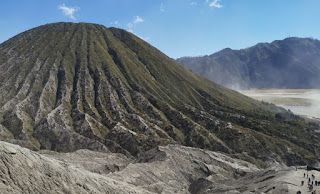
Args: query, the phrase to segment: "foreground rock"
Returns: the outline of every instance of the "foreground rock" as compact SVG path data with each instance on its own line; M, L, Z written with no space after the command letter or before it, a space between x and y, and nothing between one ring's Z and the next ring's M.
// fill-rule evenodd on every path
M122 154L114 153L106 153L96 152L88 150L78 150L74 152L68 153L62 153L51 151L46 150L42 150L38 152L45 156L65 162L73 164L76 168L82 168L95 173L101 174L105 174L117 171L122 170L128 165L133 161Z
M300 190L304 193L308 192L307 179L303 177L305 170L285 167L280 165L260 171L255 165L218 153L176 145L161 146L146 153L135 162L121 154L95 152L87 150L81 150L71 153L60 153L49 151L41 151L42 154L14 145L0 141L0 193L69 193L125 193L168 193L193 194L216 193L295 193ZM316 180L320 180L320 172L309 172L309 178L313 173ZM301 187L301 181L306 182Z
M54 193L95 193L189 193L189 186L200 178L205 178L211 175L216 181L220 180L233 179L241 176L249 172L255 172L259 169L250 163L228 157L223 154L175 145L171 145L157 148L146 153L135 163L127 164L129 160L124 155L109 153L101 153L84 150L80 150L74 153L57 153L49 151L42 151L43 155L18 146L0 141L0 193ZM111 168L118 165L113 172Z
M176 145L169 145L164 147L162 146L144 153L135 163L132 163L122 170L105 175L121 182L125 182L132 185L141 187L152 192L159 193L189 193L189 188L191 184L195 182L200 178L204 178L211 176L214 180L219 181L238 178L250 172L257 172L259 169L254 165L244 161L231 158L223 154L204 150ZM96 153L94 157L93 152L80 150L74 153L63 153L47 152L47 156L57 158L64 161L68 161L77 166L96 172L102 172L106 169L111 169L116 164L121 166L124 162L123 158L119 157L114 157L114 154ZM75 155L82 156L80 160L76 159ZM101 158L105 157L104 164Z
M292 168L284 167L276 166L278 167L269 168L262 171L247 174L247 175L238 179L232 179L221 181L216 181L209 177L205 179L200 179L196 182L190 187L190 193L194 194L225 193L231 194L242 193L259 193L263 194L267 193L274 194L279 194L288 193L293 194L299 191L303 193L309 193L312 191L320 189L320 185L315 185L315 181L320 181L320 171L310 171L308 172L303 168L296 170L293 166ZM307 173L310 178L313 173L315 175L315 179L310 179L313 180L313 189L309 191ZM302 181L304 182L302 186Z
M244 161L231 158L223 154L187 147L175 145L170 145L165 147L159 147L146 153L140 160L141 163L130 164L128 167L123 170L112 174L111 177L137 186L139 185L148 190L159 193L189 193L189 188L191 184L201 178L212 176L214 180L222 180L238 178L250 172L255 172L259 170L256 166Z
M117 181L113 179L90 172L83 169L78 169L72 165L53 159L48 158L42 155L19 146L10 144L8 143L0 142L0 194L39 193L68 193L72 194L81 193L108 193L112 194L129 193L139 193L144 194L149 192L140 188Z

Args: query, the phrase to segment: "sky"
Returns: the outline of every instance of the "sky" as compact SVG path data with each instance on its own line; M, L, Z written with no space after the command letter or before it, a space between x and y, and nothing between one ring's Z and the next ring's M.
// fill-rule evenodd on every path
M28 29L49 23L60 22L85 22L101 24L107 27L115 27L124 29L135 34L160 50L170 57L175 58L186 56L193 56L208 55L225 48L240 49L249 47L261 42L270 42L288 37L309 37L320 39L320 0L0 0L0 43Z

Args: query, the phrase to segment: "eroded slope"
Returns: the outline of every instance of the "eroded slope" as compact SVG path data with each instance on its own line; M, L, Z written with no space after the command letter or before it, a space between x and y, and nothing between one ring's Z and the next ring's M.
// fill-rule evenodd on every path
M276 107L255 101L236 92L215 84L193 73L175 62L147 43L132 34L120 29L106 28L100 25L80 23L57 23L38 27L20 34L0 45L0 139L36 150L45 149L66 152L82 149L87 149L105 152L116 152L124 154L131 159L146 151L161 145L173 143L223 152L254 162L262 167L266 164L260 161L282 161L288 164L309 162L316 159L319 148L319 136L313 132L317 127L298 122L278 120L270 110L285 111Z

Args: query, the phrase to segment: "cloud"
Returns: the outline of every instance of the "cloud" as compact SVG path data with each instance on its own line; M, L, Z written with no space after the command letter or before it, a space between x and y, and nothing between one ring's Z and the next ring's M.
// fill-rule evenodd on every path
M163 12L165 11L165 7L164 3L161 3L160 7L160 11Z
M129 32L133 33L133 24L132 23L128 23L127 26Z
M141 18L142 17L136 16L134 21L132 22L135 24L141 23L145 21Z
M133 21L128 23L127 22L126 28L127 26L127 31L137 36L145 41L149 41L150 39L150 37L144 37L139 35L134 32L134 30L133 30L136 25L140 23L144 22L144 18L143 20L140 16L135 16Z
M81 9L77 7L68 7L64 4L63 4L59 6L58 5L58 9L62 10L62 11L65 16L67 16L73 20L76 20L75 16L74 18L74 13L79 10Z
M220 0L215 0L209 4L210 7L217 8L222 8L223 7L220 3L219 4ZM205 1L208 2L208 0Z
M191 2L190 5L193 6L197 6L197 2L193 1L195 2Z
M138 24L144 22L144 18L143 20L140 16L135 16L135 19L131 22L127 23L127 27L129 32L133 32L133 27Z
M119 25L120 24L118 20L117 20L113 22L110 22L111 25Z

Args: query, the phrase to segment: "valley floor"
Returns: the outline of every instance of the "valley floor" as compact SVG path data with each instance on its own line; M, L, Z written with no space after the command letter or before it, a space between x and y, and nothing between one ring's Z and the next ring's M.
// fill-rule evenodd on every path
M320 119L320 89L262 89L260 90L246 90L238 91L241 93L257 100L263 101L275 104L282 107L286 109L290 109L293 113L304 116L310 118L316 119Z
M320 184L320 172L318 171L308 171L308 172L304 169L299 169L296 171L291 171L284 177L283 178L287 180L289 186L289 190L295 191L299 191L299 190L303 193L308 193L312 191L317 191L317 194L320 193L320 185L318 186L315 185L315 181L319 181ZM308 186L308 182L307 173L309 178L310 177L313 182L313 190L310 190ZM312 173L315 177L315 179L312 179L311 177ZM304 181L304 183L302 186L302 181ZM305 173L305 178L304 176Z

